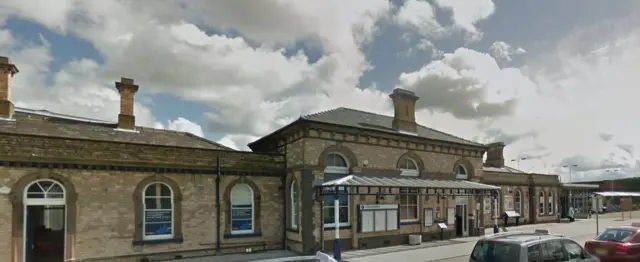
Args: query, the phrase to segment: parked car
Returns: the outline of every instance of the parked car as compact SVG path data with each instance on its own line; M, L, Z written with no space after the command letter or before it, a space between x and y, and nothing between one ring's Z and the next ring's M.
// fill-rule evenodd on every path
M632 226L626 226L610 227L608 228L594 239L586 241L585 245L585 249L591 254L598 257L602 262L620 262L631 261L635 262L640 261L640 223L632 223Z
M562 262L567 261L576 262L599 262L600 260L583 249L581 245L572 240L561 235L549 234L549 230L537 230L529 233L519 232L508 232L495 234L486 236L478 240L469 258L469 262Z

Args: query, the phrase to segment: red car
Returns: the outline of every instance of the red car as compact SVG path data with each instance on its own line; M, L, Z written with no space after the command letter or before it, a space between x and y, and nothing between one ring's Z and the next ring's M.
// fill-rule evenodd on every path
M633 223L632 226L628 226L612 227L608 228L596 238L592 240L588 240L585 244L585 250L591 254L599 258L603 262L632 262L630 261L636 262L640 261L640 223Z

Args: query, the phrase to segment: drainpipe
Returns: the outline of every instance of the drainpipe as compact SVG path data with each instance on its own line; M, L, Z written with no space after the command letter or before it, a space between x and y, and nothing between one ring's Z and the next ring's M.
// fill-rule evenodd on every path
M282 177L281 176L282 187L283 210L282 236L282 249L285 250L287 249L286 245L287 235L287 213L287 189L286 191L287 186L286 179L288 174L287 167L287 146L284 146L284 173ZM298 230L300 230L301 225L298 225ZM296 213L298 213L298 211L296 208ZM292 205L290 208L293 209ZM298 192L300 192L299 189ZM298 217L297 214L296 217ZM292 202L291 205L293 204Z
M216 194L216 216L217 220L216 231L216 251L220 251L221 249L221 218L220 220L221 214L221 208L220 185L220 181L221 171L220 162L220 158L218 155L216 158L216 173L217 173L215 182Z

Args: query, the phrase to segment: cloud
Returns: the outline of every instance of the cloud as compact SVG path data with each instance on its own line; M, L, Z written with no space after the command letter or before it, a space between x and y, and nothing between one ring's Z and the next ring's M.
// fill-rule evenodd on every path
M177 131L186 132L200 137L204 137L203 128L198 124L182 117L178 117L177 119L173 120L169 120L166 125L158 122L155 127L157 128L173 130Z
M415 91L420 98L416 107L450 113L455 117L463 119L478 119L508 115L514 111L517 104L515 97L520 90L532 89L536 86L517 68L500 68L494 58L487 54L464 48L459 48L452 53L443 54L444 58L430 62L418 70L413 72L403 73L400 77L399 87Z
M508 44L502 41L497 41L492 44L490 48L492 56L503 61L509 62L512 61L512 57L515 55L519 55L524 54L527 52L521 47L519 47L515 48Z

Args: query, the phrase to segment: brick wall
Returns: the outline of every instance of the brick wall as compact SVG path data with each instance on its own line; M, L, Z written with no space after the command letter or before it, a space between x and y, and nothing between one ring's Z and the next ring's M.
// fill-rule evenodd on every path
M222 224L222 233L227 223L226 218L227 208L223 201L220 220L216 217L215 184L215 176L191 174L163 174L179 185L183 197L182 204L182 227L184 243L174 244L132 245L134 230L134 213L133 192L140 181L156 174L131 172L76 170L53 170L66 178L74 185L77 195L77 217L74 256L78 259L133 255L171 251L181 251L214 248L216 240L216 224L219 220ZM258 237L222 239L222 247L234 243L247 243L264 242L272 248L280 245L282 239L283 203L280 191L281 179L274 177L245 177L259 188L260 198L262 236ZM11 215L13 208L7 197L0 196L0 261L12 261L10 256L13 245L11 235ZM46 171L33 168L4 168L0 169L0 184L11 187L24 175ZM223 176L221 180L221 191L238 178L233 176ZM222 196L224 201L229 196Z

